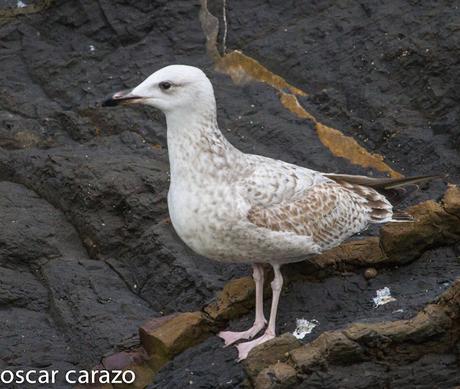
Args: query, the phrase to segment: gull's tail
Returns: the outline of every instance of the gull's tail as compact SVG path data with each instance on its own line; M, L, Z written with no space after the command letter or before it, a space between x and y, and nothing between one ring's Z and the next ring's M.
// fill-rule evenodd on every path
M402 211L397 211L399 212L393 212L392 217L390 221L393 222L411 222L415 221L415 218L411 215L407 213Z

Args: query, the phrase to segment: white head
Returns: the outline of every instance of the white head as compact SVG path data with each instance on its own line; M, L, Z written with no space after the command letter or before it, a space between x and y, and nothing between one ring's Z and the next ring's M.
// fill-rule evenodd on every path
M167 115L178 113L183 114L195 112L199 113L200 107L206 107L206 113L209 113L210 108L215 114L215 99L212 84L203 71L195 67L183 65L171 65L158 70L133 89L118 92L103 102L102 106L110 106L122 104L133 104L137 103L149 105L157 108L161 110Z

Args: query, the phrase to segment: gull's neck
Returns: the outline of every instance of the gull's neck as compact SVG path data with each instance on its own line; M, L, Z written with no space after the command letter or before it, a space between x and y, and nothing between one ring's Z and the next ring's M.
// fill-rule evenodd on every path
M193 109L188 110L171 112L166 114L168 151L170 164L172 184L179 181L191 181L200 185L206 178L223 179L231 175L230 171L235 168L235 156L242 153L230 144L218 128L215 104L205 111Z

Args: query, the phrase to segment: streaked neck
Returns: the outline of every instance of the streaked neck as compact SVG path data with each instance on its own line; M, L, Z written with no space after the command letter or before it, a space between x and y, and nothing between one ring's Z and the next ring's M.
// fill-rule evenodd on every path
M175 111L166 115L167 123L167 134L168 150L171 172L171 182L178 180L200 180L200 175L215 176L217 171L229 168L234 155L239 152L234 146L230 144L219 129L216 118L215 107L211 107L207 112L193 110L186 112Z

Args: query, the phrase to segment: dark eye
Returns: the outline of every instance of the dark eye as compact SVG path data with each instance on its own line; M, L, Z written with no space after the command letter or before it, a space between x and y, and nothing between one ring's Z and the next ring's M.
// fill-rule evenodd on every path
M166 82L167 81L163 82L160 82L159 85L160 89L165 90L167 90L171 88L172 84L170 82Z

